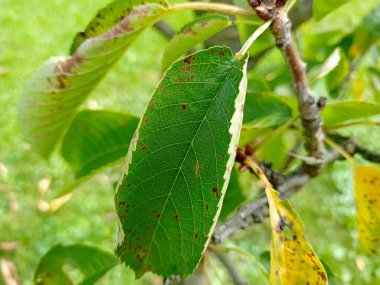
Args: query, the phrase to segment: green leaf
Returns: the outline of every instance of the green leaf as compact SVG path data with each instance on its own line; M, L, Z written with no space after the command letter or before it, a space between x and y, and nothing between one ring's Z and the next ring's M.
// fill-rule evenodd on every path
M128 16L135 7L147 3L154 4L158 4L162 6L167 6L167 2L163 0L152 0L145 2L141 0L119 0L112 2L104 8L98 11L96 15L84 31L77 34L74 39L71 47L70 54L74 54L77 48L86 40L100 35L106 32L113 27L119 23L124 17Z
M181 30L170 42L164 53L162 61L162 70L163 72L176 60L182 55L184 54L197 44L202 42L226 28L231 25L231 23L226 16L211 14L196 19L191 23L183 27Z
M50 249L41 260L35 273L34 281L37 284L61 285L76 284L88 285L93 284L119 262L113 255L98 248L76 244L68 246L57 245ZM66 273L65 267L70 266L69 273L73 273L75 269L80 271L80 276L75 275L78 278L74 278Z
M139 119L133 116L115 112L107 111L94 111L86 110L78 113L69 128L62 142L62 153L63 157L69 164L76 174L76 178L80 178L87 175L96 170L125 156L128 150L130 141L137 126Z
M244 111L244 127L260 128L264 128L271 127L282 124L292 118L292 112L291 108L278 97L270 95L266 95L258 93L248 93L247 96Z
M129 14L119 20L115 26L98 36L85 40L70 57L55 57L46 62L36 73L29 82L24 92L20 106L20 113L21 126L24 136L43 157L48 157L64 134L75 115L79 106L85 101L89 94L113 65L144 30L160 19L165 11L165 7L155 4L146 4L132 8ZM104 30L100 29L96 34ZM107 16L107 21L111 18Z
M117 253L125 263L134 269L138 277L145 272L151 271L163 276L176 275L187 276L192 273L198 264L205 250L218 217L233 165L242 122L244 101L246 90L246 59L240 60L234 58L230 49L225 47L215 47L207 50L203 50L176 62L167 70L161 82L153 95L129 149L124 169L124 174L121 178L115 196L116 206L124 234L117 249Z
M354 101L349 101L347 102L340 102L328 104L326 106L321 113L324 123L327 127L334 125L344 122L349 121L366 118L380 114L380 105L375 103Z
M322 62L327 56L327 54L332 52L340 41L352 33L361 25L366 16L374 10L379 3L379 0L370 0L366 1L358 0L352 0L341 6L330 13L319 22L310 21L302 30L303 39L302 41L303 59L309 61L313 61ZM333 1L326 1L320 0L324 2L335 2Z
M244 195L242 187L240 185L238 177L238 172L234 166L232 170L227 190L224 198L223 203L222 209L219 218L219 220L223 221L227 219L229 215L235 212L236 210L246 199L245 195Z
M314 0L313 7L313 16L316 20L320 20L327 15L344 4L351 1L352 0L336 0L332 1L320 0Z

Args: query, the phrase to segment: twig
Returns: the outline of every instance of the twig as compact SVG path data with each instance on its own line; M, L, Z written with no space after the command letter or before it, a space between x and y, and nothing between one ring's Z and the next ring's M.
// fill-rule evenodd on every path
M168 24L164 21L162 20L158 22L154 25L155 30L156 29L163 35L168 39L170 40L171 39L176 35L176 31Z
M291 37L291 24L286 11L285 7L287 0L277 0L273 7L268 7L259 0L249 0L250 5L254 8L258 16L265 21L272 20L270 28L275 40L277 46L281 51L287 62L293 77L293 85L297 96L298 106L306 140L306 148L310 157L313 157L317 163L307 166L306 171L312 176L316 176L322 167L322 162L324 159L324 135L322 127L322 120L319 112L320 110L313 95L310 92L306 74L306 65L301 59Z
M241 207L236 214L224 223L217 225L212 237L213 243L218 244L231 236L236 232L249 226L254 223L261 223L269 214L268 206L266 197L263 196L248 204ZM274 188L280 192L280 198L287 199L300 190L312 177L312 176L308 174L302 165L299 169L277 181L278 186ZM357 153L361 154L365 158L370 161L376 163L380 163L380 153L377 153L358 145L349 138L336 135L331 135L330 138L342 148L346 152L352 156ZM326 153L324 164L328 164L342 158L341 154L338 151L334 150L333 151ZM236 158L241 160L242 153L238 153ZM275 185L272 180L270 175L266 174L270 181ZM261 163L261 167L265 173L265 168ZM275 173L276 175L281 177L280 174Z

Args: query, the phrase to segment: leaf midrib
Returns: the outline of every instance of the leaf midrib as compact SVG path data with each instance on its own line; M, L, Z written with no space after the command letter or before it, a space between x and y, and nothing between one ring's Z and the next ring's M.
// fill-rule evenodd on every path
M195 139L209 112L211 108L218 96L222 88L227 81L227 79L231 72L234 68L234 65L231 65L223 81L211 102L200 124L189 145L188 149L180 166L173 182L170 190L168 194L161 212L162 213L164 212L168 201L171 196L171 193L179 175L179 174L182 170L183 165L187 157ZM155 238L155 236L159 223L160 225L161 218L163 215L161 214L157 222L151 239L148 248L149 255L145 258L144 262L144 266L145 266L151 251L150 251L152 243ZM192 208L192 214L194 218L194 213ZM181 249L182 251L182 246Z

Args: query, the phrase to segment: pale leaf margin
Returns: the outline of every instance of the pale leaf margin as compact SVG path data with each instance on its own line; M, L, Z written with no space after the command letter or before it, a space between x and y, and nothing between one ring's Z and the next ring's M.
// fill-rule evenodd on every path
M235 111L232 117L229 132L232 136L228 149L229 158L226 165L226 170L223 176L224 182L221 193L221 197L219 201L218 208L213 220L213 224L208 234L208 238L206 241L201 255L203 256L208 246L220 214L224 198L229 182L234 163L242 126L244 110L244 106L247 89L247 66L249 58L247 54L244 58L244 64L242 69L243 75L239 85L239 92L235 100ZM133 153L136 149L138 140L138 132L142 123L141 119L132 138L128 152L123 165L118 184L115 190L115 198L125 175L128 175L129 166L132 162L133 157ZM122 245L125 236L120 219L118 219L119 224L118 239L118 246ZM200 259L194 270L199 266Z

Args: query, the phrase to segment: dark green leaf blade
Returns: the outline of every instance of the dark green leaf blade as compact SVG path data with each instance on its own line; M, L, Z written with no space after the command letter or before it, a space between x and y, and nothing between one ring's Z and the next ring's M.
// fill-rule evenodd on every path
M246 199L245 195L244 195L242 187L240 186L237 169L233 166L230 179L228 187L226 191L225 197L224 197L222 209L219 218L219 220L223 221L227 219L230 215L236 211L236 210Z
M292 118L292 111L290 107L285 103L281 99L274 96L257 93L248 93L245 104L244 119L244 127L262 128L271 127L282 124Z
M118 263L118 262L114 255L98 248L76 244L68 246L57 245L50 249L41 260L35 273L34 280L36 284L45 284L58 285L77 284L88 285L93 284L108 271ZM81 280L73 280L64 272L63 265L68 265L73 266L82 273L83 279Z
M142 4L133 8L129 14L121 19L115 26L100 35L86 40L76 49L75 53L68 57L55 57L46 62L31 79L26 87L19 106L19 115L21 123L21 128L25 139L29 141L38 153L44 157L48 157L64 134L75 115L79 106L85 101L89 94L106 74L115 62L122 56L125 51L144 30L155 23L168 10L164 7L156 4Z
M130 141L137 126L139 119L133 116L121 113L108 111L96 111L86 110L78 113L69 128L62 142L62 156L69 164L76 174L76 178L81 178L125 156L128 150Z
M218 216L233 165L242 119L243 107L246 90L246 60L239 60L234 58L230 49L216 47L198 52L175 63L166 72L151 100L129 149L123 175L120 180L115 197L115 201L124 234L116 251L122 260L136 271L138 277L147 271L152 271L163 276L175 275L188 276L197 266L207 245Z
M191 23L182 28L182 29L170 42L164 53L162 61L162 71L164 72L171 64L197 44L202 42L226 28L231 25L231 23L226 16L211 14L198 18Z
M322 111L321 114L323 118L325 125L329 127L343 122L356 120L366 118L380 114L380 105L375 103L354 101L349 101L345 102L340 102L328 104L326 106Z

